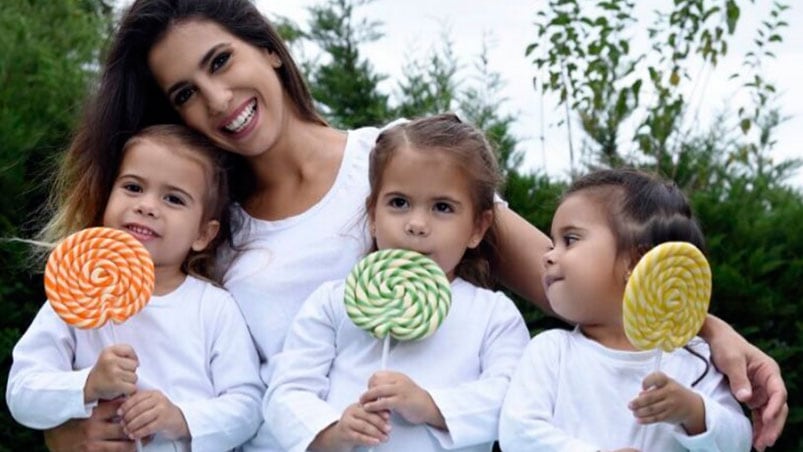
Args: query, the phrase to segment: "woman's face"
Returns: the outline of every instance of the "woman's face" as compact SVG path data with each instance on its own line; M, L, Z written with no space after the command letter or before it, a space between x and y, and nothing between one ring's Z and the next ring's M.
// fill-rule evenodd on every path
M293 110L283 94L283 89L275 70L283 64L276 54L243 41L213 21L199 19L182 22L170 27L164 37L154 45L148 56L148 64L158 84L187 125L199 131L224 148L247 157L257 156L273 146L280 139Z

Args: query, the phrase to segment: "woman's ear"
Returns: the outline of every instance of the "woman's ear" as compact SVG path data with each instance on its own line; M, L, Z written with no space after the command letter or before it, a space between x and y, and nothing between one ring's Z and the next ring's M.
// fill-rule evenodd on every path
M278 54L276 52L265 49L266 56L267 60L271 66L275 69L277 69L283 65L282 61Z
M475 223L475 227L468 243L468 248L476 248L481 242L485 234L493 222L494 218L494 214L492 208L483 212Z

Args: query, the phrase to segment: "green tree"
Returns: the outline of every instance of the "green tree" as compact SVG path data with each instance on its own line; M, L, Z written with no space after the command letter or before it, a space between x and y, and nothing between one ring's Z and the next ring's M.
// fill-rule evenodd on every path
M399 102L395 109L396 116L410 118L440 113L453 110L457 94L459 81L457 79L459 64L453 50L453 42L447 31L443 31L440 45L430 50L428 55L423 61L419 59L408 60L405 64L403 70L404 77L398 84L400 93Z
M539 40L528 45L526 50L538 71L538 89L557 95L559 104L565 108L565 123L569 129L575 121L579 123L592 149L588 165L614 166L629 161L649 162L662 173L674 176L686 140L692 131L683 122L693 110L683 91L692 91L703 77L695 77L690 73L697 68L713 71L721 57L728 53L728 39L735 33L741 12L737 0L680 0L669 3L667 8L654 10L656 20L647 28L650 48L636 53L631 47L631 41L638 38L639 25L633 1L588 0L550 0L548 7L538 11L536 26ZM761 60L772 56L771 45L782 40L780 32L787 26L781 15L789 8L782 1L772 1L768 8L767 17L756 30L755 49L746 54L748 65L743 72L734 75L753 93L754 107L743 106L739 110L740 127L746 132L754 125L767 121L775 88L761 74ZM632 139L625 139L625 147L618 142L629 129L634 131ZM753 146L751 152L765 152L767 147Z
M359 45L375 41L383 35L378 31L379 23L374 21L357 20L354 9L372 0L328 0L325 4L309 7L312 18L308 28L304 33L307 38L319 46L327 58L325 63L312 62L307 65L313 97L319 102L326 117L335 127L346 128L383 124L391 115L388 109L388 96L378 91L378 85L385 77L375 73L370 63L360 56Z
M111 23L112 5L102 1L78 0L12 0L4 2L0 12L0 130L0 189L5 194L0 200L0 237L30 236L33 225L31 213L37 211L44 201L45 188L43 184L53 159L65 146L96 67L101 40L107 33ZM44 300L40 277L29 273L25 246L4 242L0 248L0 301L0 386L6 387L12 348ZM41 436L13 422L5 406L0 415L0 450L39 450L43 448Z
M664 11L657 11L655 22L648 28L649 50L634 55L630 43L638 24L631 1L579 0L553 0L540 11L536 25L540 40L526 47L539 75L538 89L557 95L568 125L576 120L591 151L586 167L630 165L654 171L675 180L689 195L706 236L714 278L712 311L734 325L749 340L780 361L789 390L790 414L784 434L775 445L780 450L802 450L803 398L800 394L803 324L798 320L803 306L803 293L800 288L803 248L797 226L803 219L803 194L784 185L789 175L802 164L797 160L777 161L772 158L777 126L783 120L774 86L763 70L762 61L774 57L773 50L787 24L783 17L788 7L783 1L765 1L765 17L753 31L753 47L746 52L745 65L733 76L749 94L747 103L717 116L708 130L684 125L694 112L683 90L696 84L691 68L702 67L713 72L719 59L729 51L728 41L736 31L744 2L733 0L676 0Z

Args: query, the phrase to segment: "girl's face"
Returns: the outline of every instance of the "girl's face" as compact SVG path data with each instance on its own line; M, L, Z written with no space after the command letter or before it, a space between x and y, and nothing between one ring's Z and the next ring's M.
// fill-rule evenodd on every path
M628 266L628 261L617 256L616 240L606 218L606 212L594 199L580 191L566 198L559 206L553 218L551 233L554 247L544 255L544 288L551 306L556 313L570 322L586 325L606 324L621 324L621 306Z
M149 54L148 64L158 84L188 126L201 132L223 148L248 157L255 156L274 146L279 139L293 110L285 96L276 71L281 62L277 55L243 41L213 21L203 20L188 20L172 26L163 38L154 45Z
M481 241L492 220L492 211L484 212L479 222L475 221L475 211L470 194L470 184L460 167L445 152L429 150L420 151L405 147L397 151L387 163L382 175L376 206L370 217L371 230L379 249L396 248L417 251L433 259L444 271L451 281L454 277L454 271L467 249L476 247Z
M124 154L122 162L103 215L103 225L128 232L140 241L150 253L159 277L160 272L177 273L191 249L197 251L202 251L217 233L220 224L216 221L203 221L203 215L207 188L209 184L207 169L201 161L190 156L191 150L181 148L178 144L148 137L143 137L130 144Z

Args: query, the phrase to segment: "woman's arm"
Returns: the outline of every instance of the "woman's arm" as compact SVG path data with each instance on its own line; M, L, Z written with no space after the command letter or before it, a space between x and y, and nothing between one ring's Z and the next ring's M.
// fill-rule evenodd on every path
M504 286L538 306L545 313L552 315L552 311L544 292L542 282L543 263L542 258L551 245L551 240L543 233L512 210L498 202L495 210L497 226L499 231L499 249L493 264L500 280Z
M780 369L776 361L748 342L723 320L709 314L699 334L710 344L712 360L718 369L728 377L731 391L740 402L744 403L751 409L753 421L753 445L759 452L773 445L782 432L788 414L787 393Z
M90 418L86 419L72 419L57 427L44 431L45 444L50 451L57 452L68 452L88 450L102 452L132 452L136 450L135 443L127 438L122 429L120 423L116 421L117 411L125 399L121 398L113 401L101 402L95 407Z

